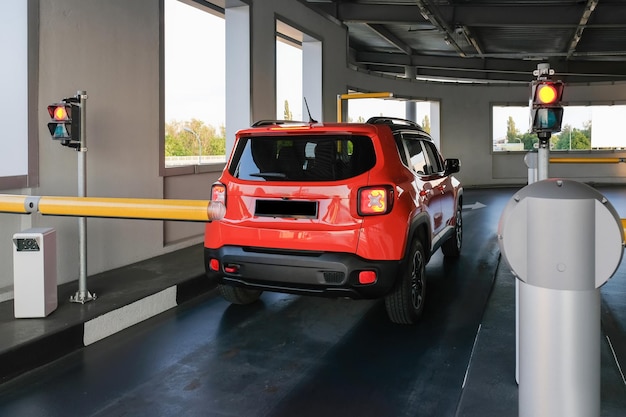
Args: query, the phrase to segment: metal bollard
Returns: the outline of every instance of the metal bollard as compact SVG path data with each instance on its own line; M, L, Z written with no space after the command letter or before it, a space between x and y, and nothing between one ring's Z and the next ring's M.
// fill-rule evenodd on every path
M521 189L506 206L500 219L498 234L500 249L515 275L524 285L520 285L519 302L519 417L600 417L600 298L599 289L614 273L621 262L624 240L622 223L615 209L602 195L592 188L574 181L551 179L537 182Z

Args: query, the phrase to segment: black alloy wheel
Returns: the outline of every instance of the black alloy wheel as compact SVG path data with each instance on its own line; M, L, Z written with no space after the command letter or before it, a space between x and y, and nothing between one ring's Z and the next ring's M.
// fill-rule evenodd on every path
M417 239L413 241L401 276L393 290L385 297L385 303L388 316L392 322L400 324L414 324L419 320L424 308L426 289L426 276L425 272L426 260L422 243Z

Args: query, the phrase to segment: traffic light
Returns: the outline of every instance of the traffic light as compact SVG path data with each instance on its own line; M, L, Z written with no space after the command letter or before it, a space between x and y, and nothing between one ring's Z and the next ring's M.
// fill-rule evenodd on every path
M62 144L66 145L70 142L80 142L80 107L78 103L65 101L70 99L65 99L63 102L54 104L48 106L48 112L52 121L48 123L48 128L53 140L61 140Z
M531 84L531 130L535 133L543 133L560 132L563 115L563 109L561 102L564 88L564 84L560 81L536 80Z

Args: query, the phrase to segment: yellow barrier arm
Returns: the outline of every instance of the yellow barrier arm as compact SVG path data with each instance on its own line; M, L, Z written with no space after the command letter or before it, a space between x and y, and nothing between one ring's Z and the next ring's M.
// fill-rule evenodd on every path
M174 200L122 198L73 197L0 195L0 212L26 214L38 212L44 215L138 219L196 221L202 221L221 220L225 213L225 207L222 203L202 200Z
M573 158L550 158L549 161L551 163L621 163L626 162L626 158L620 158L616 157L610 158L609 157L603 158L577 158L571 157Z
M25 214L29 213L26 207L26 200L27 196L17 195L8 195L4 194L6 195L1 195L0 202L0 212L15 213L20 213Z

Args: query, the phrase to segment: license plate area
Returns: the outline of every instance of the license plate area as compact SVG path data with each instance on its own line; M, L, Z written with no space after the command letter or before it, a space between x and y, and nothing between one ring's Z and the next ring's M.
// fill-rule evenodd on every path
M298 218L317 218L318 214L318 201L287 200L256 200L255 207L255 216L264 217Z

